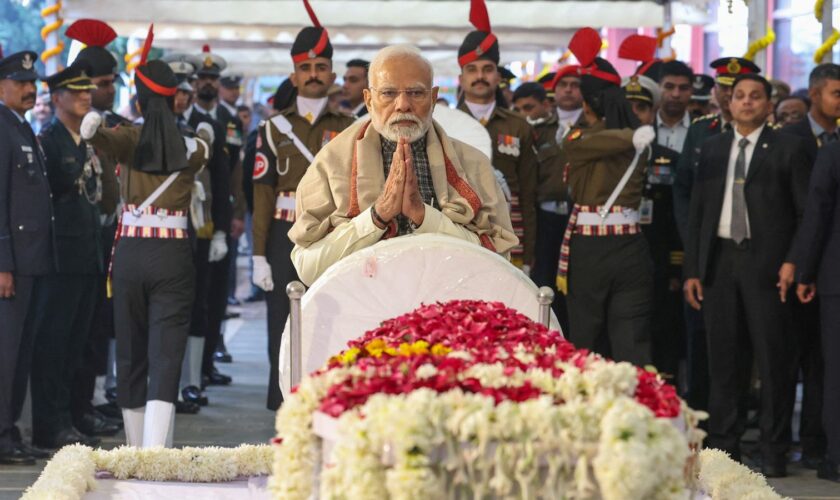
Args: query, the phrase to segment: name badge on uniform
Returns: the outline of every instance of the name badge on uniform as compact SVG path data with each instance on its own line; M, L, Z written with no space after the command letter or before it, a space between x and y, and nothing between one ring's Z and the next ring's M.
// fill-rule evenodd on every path
M31 164L32 163L34 162L34 158L33 149L29 146L22 145L21 147L23 154L24 152L27 158L27 162Z
M327 130L323 132L321 147L323 147L327 144L333 139L338 136L339 132Z
M510 155L516 157L520 156L520 138L503 134L499 134L497 139L498 145L498 150L500 153Z
M653 220L653 212L654 204L652 199L648 198L642 198L640 205L639 211L640 215L640 224L651 224Z

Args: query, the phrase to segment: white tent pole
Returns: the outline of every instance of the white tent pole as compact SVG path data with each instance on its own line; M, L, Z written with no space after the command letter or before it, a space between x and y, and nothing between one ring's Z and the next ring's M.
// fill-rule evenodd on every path
M767 0L751 0L748 4L748 36L749 44L764 37L767 32L767 21L768 17ZM764 75L766 71L767 55L766 49L757 53L753 61L757 65L761 68Z
M822 40L828 39L832 34L834 29L833 26L833 0L824 0L822 8ZM833 49L824 54L822 63L833 62L834 59L833 54Z

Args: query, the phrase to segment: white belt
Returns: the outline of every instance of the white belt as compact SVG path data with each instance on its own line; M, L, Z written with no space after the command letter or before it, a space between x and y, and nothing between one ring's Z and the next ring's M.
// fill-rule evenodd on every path
M186 230L188 225L186 216L161 215L153 214L145 214L135 215L129 211L125 211L122 217L122 223L124 226L145 227L155 228L178 229Z
M587 226L608 225L613 226L639 224L640 218L638 210L630 209L626 209L619 212L610 213L603 219L598 213L592 212L578 212L576 225L581 226Z
M281 195L276 197L276 210L286 210L295 211L296 207L295 206L295 196Z

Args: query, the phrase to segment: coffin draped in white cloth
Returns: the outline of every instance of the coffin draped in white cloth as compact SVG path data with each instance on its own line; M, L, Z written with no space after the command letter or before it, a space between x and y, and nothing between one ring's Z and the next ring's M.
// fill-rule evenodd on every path
M521 312L537 322L539 318L538 289L528 277L502 257L476 244L443 235L426 234L405 236L384 241L349 256L330 267L308 290L302 300L302 359L304 375L323 367L330 357L345 349L347 342L378 326L382 321L410 312L423 304L459 299L498 301ZM290 382L289 357L289 326L287 321L280 350L280 380L284 394L288 394ZM551 329L560 329L556 316L551 314Z

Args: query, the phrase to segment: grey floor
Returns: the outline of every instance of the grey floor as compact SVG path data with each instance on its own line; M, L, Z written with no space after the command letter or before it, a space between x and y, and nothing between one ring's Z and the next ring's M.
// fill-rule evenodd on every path
M218 364L220 371L231 375L235 381L229 387L210 387L207 392L211 404L196 415L178 415L176 419L175 446L201 446L208 445L233 446L243 443L267 443L273 435L274 414L265 409L265 389L269 370L266 350L265 309L263 304L247 304L241 309L242 318L227 322L226 329L227 346L234 358L234 364ZM800 499L840 499L840 485L817 479L814 471L804 469L795 464L789 468L790 477L770 481L780 494ZM23 490L36 480L45 462L41 461L34 467L20 467L0 466L0 500L18 499ZM102 447L111 448L124 443L124 436L121 432L116 437L103 439ZM248 294L247 285L240 277L239 295L244 296ZM240 275L245 275L245 270L241 269Z

